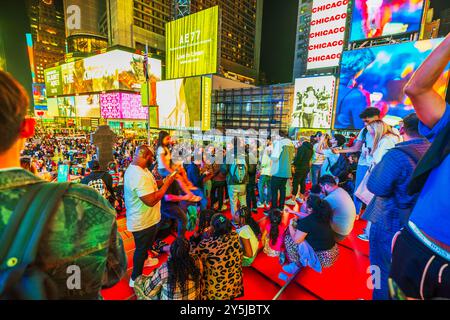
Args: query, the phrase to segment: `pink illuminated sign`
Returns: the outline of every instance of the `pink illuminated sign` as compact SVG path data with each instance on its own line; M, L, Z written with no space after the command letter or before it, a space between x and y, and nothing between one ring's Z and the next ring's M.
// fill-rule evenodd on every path
M101 114L102 118L109 119L129 119L148 120L148 112L147 108L142 107L141 103L141 99L140 95L136 94L125 93L110 93L100 94L100 102Z

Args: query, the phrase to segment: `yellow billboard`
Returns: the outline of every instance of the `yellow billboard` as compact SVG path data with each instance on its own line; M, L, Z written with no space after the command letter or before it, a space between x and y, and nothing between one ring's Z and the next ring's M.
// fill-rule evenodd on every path
M202 75L207 74L213 74L217 72L218 46L219 8L216 6L168 23L166 25L167 79L172 79Z

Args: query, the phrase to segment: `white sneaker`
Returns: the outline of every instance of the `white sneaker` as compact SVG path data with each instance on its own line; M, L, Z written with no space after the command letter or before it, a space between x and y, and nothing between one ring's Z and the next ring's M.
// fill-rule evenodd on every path
M286 201L285 204L291 206L297 205L296 204L296 202L292 199L290 199Z
M156 258L150 258L150 257L145 261L144 266L145 267L152 267L158 264L159 262L160 261Z
M129 287L134 288L134 285L135 281L133 281L130 277L129 286Z
M364 233L359 235L358 234L357 238L363 241L368 242L369 240L369 236L368 238L367 234Z
M260 208L264 208L265 207L264 203L258 202L257 203L257 207Z

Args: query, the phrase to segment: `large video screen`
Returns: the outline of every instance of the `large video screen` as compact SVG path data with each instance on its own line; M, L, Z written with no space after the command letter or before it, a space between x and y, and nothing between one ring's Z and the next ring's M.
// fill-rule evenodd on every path
M166 31L167 79L171 79L187 77L208 74L212 74L217 72L218 44L219 8L216 6L176 20L166 24Z
M308 49L307 70L324 68L337 67L339 63L344 44L344 38L346 29L348 0L313 0Z
M92 95L75 96L75 100L76 112L78 117L93 118L100 118L100 99L98 94L90 94Z
M380 109L382 115L388 120L395 122L414 111L411 101L404 93L404 88L412 75L431 52L441 43L443 39L428 40L368 48L344 52L342 57L339 88L335 112L334 129L361 129L364 125L358 115L367 107L376 107ZM449 66L439 79L434 88L441 96L445 97L449 73Z
M57 103L58 107L59 117L76 117L76 114L75 99L72 95L68 97L58 97L57 99Z
M424 0L354 0L352 24L351 28L350 41L354 41L385 36L404 33L410 33L419 31L423 12Z
M45 78L48 96L90 93L119 90L133 91L140 92L141 84L145 82L143 56L120 50L113 50L105 53L78 60L45 70ZM150 81L157 81L161 79L161 61L156 59L148 58L148 70Z
M157 82L157 102L159 113L159 127L168 129L191 130L200 128L199 124L201 120L201 98L202 88L201 77L194 77L190 78L170 80L166 81Z
M100 94L100 105L101 117L105 119L125 119L148 120L148 108L143 107L141 103L141 98L139 94L127 93L108 93Z
M323 77L300 78L295 80L294 99L294 103L290 128L308 128L327 129L331 128L332 120L332 114L336 81L335 76L321 76Z

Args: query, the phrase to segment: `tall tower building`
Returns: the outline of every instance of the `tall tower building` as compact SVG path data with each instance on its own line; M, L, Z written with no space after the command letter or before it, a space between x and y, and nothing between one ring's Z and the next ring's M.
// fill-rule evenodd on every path
M30 18L31 32L33 42L34 66L34 71L35 79L32 81L39 83L44 83L44 69L48 66L64 59L65 46L64 14L62 0L27 0L28 13Z
M305 74L306 70L308 50L311 17L312 11L312 0L299 0L298 17L297 22L296 39L296 43L294 61L293 80Z
M259 76L260 59L263 4L263 0L191 0L191 14L219 4L221 15L221 42L220 55L221 59L219 69L220 74L228 78L233 79L252 84L256 83Z

